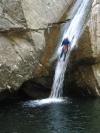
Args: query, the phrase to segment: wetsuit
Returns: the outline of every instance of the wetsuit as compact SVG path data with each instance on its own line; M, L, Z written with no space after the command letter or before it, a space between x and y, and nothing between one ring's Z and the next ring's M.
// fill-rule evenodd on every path
M63 55L64 53L64 60L65 62L67 52L69 47L70 42L68 38L66 39L64 39L62 43L63 49L62 47L62 51L60 57L60 59Z

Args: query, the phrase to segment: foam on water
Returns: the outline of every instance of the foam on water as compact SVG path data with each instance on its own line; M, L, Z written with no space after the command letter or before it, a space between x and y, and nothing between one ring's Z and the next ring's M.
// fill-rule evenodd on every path
M47 99L35 100L31 100L27 102L24 103L24 106L35 107L46 105L53 103L67 103L67 98L45 98Z

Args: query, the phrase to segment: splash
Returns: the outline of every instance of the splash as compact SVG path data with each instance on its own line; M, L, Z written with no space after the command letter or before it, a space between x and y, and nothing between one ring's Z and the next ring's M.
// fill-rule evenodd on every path
M78 41L84 30L84 29L86 18L88 14L90 9L91 9L92 1L93 0L77 0L77 1L70 15L74 15L72 20L69 25L70 26L65 25L64 27L65 29L64 29L64 33L62 38L61 39L60 46L61 44L61 42L66 38L68 38L70 40L71 44L70 49L67 54L65 61L62 60L62 58L58 60L55 72L54 81L52 86L51 95L50 93L50 98L60 98L62 96L63 92L63 85L64 77L68 63L68 61L71 51L77 46L78 42ZM61 52L61 47L59 46L56 52L56 56L58 56L58 59ZM67 27L69 28L65 28L65 27Z
M68 102L67 98L58 98L60 99L56 98L45 98L47 99L35 100L31 100L24 103L24 106L33 107L35 107L47 105L53 103L51 104L55 103L53 104L61 103L62 105L62 103L66 104L71 103L70 99Z

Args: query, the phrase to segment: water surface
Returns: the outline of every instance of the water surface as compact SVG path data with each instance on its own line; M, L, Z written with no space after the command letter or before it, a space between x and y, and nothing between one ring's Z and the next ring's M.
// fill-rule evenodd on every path
M0 109L0 133L100 133L100 99L87 99L83 98L85 99L66 99L66 102L62 102L46 104L35 106L34 107L34 102L30 101L25 102L21 102L14 104L10 104L6 106L1 106Z

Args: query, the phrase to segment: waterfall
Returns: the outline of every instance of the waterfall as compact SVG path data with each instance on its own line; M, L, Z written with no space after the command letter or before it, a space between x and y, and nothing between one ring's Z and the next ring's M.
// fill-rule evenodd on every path
M51 91L50 98L58 98L62 96L63 91L62 87L63 89L63 84L65 72L67 67L69 57L71 52L75 47L76 45L77 47L78 41L83 32L84 28L84 24L86 20L86 18L90 9L91 9L92 1L93 0L77 0L75 5L70 15L72 16L72 20L69 25L68 27L67 24L64 26L64 33L61 39L60 44L61 46L61 43L66 37L69 38L69 39L71 43L70 49L67 54L65 61L64 61L61 59L58 60L57 63L55 71L54 79ZM58 56L60 52L61 54L61 50L60 46L59 46L56 51L56 56Z
M61 48L60 46L64 38L68 37L71 43L71 45L70 49L67 54L65 61L62 60L62 58L57 61L57 63L55 71L54 79L50 96L48 96L50 97L45 99L39 100L33 100L25 103L24 106L30 106L34 107L47 104L54 103L59 103L63 102L66 103L68 102L66 98L62 98L63 89L63 84L65 72L68 64L68 60L71 52L75 47L78 43L78 41L84 30L85 26L84 23L85 25L86 18L88 14L92 4L92 0L77 0L74 6L69 15L69 18L73 18L72 19L70 23L66 23L62 29L61 32L63 32L63 36L62 34L61 37L59 41L58 46L55 52L54 58L56 58L61 52Z

